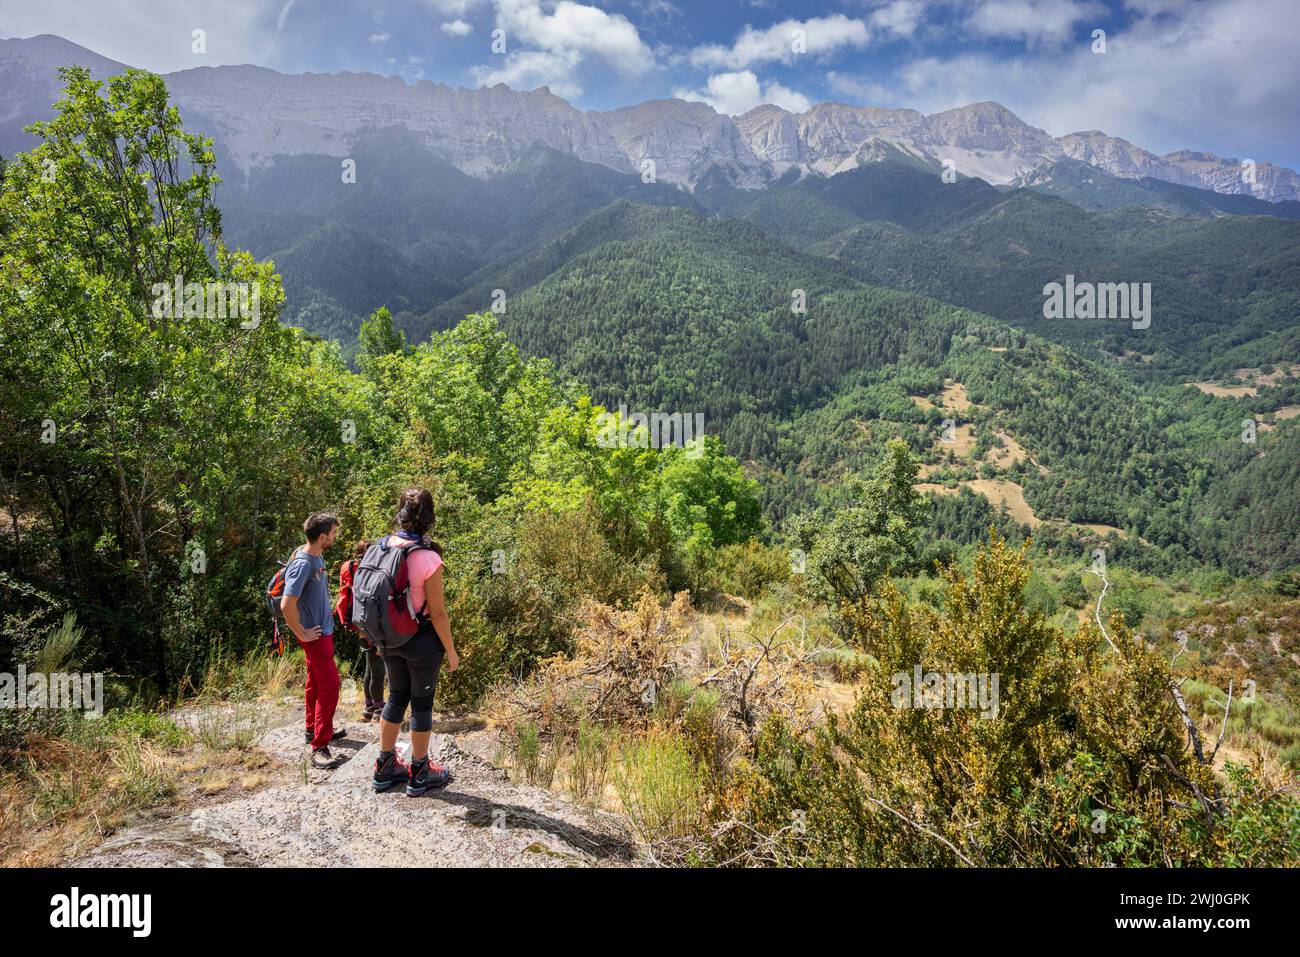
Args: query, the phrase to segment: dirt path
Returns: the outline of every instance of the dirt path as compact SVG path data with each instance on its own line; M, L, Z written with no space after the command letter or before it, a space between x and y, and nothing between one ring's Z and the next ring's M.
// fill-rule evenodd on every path
M543 788L517 784L474 750L484 751L483 732L441 733L437 723L431 750L450 768L454 780L444 789L411 799L400 789L376 795L368 784L378 746L377 724L347 723L348 736L334 746L350 760L334 772L317 771L306 766L298 711L278 708L276 725L256 745L274 760L274 779L269 786L233 799L188 807L121 832L72 864L95 867L170 866L494 866L636 866L641 863L621 817L580 807Z

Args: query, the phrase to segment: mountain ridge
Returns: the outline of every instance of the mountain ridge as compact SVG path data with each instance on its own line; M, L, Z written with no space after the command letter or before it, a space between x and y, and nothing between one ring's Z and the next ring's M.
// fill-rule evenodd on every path
M342 158L374 127L400 126L422 137L426 146L468 174L484 178L501 172L538 144L623 172L634 172L690 189L717 178L744 189L759 189L789 174L830 176L878 159L883 144L908 154L939 171L949 166L960 176L975 176L995 185L1010 185L1047 163L1073 158L1121 179L1147 178L1274 202L1300 200L1300 174L1286 167L1187 149L1159 155L1100 131L1078 131L1056 137L1026 122L1000 103L982 101L927 115L912 109L821 102L798 114L768 103L732 117L702 102L665 97L603 111L582 111L544 87L522 92L501 84L471 90L425 80L410 84L400 77L354 72L286 74L257 65L198 66L163 75L183 112L203 119L242 174L271 162L275 156L314 152ZM79 61L100 77L125 66L64 39L50 35L0 41L0 153L26 147L22 126L47 114L58 89L57 67Z

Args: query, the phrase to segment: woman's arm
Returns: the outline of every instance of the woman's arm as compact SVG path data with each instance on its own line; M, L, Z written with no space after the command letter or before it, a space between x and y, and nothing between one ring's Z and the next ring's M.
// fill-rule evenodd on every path
M445 604L442 573L442 566L426 579L424 584L425 596L425 611L437 634L444 648L448 672L453 672L458 668L459 660L452 637L450 623Z

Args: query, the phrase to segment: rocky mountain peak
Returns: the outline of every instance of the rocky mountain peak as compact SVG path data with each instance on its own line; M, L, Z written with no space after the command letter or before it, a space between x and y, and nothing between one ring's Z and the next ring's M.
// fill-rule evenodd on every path
M312 153L343 157L375 129L403 128L462 171L478 176L494 176L540 145L624 172L642 171L651 159L658 178L692 188L707 175L747 188L759 188L797 167L799 175L829 175L903 153L935 168L949 163L962 175L1006 185L1059 159L1073 159L1121 178L1151 177L1228 193L1245 193L1271 201L1300 199L1300 178L1295 171L1260 160L1246 177L1241 161L1189 149L1160 156L1094 129L1057 137L1029 124L998 102L982 101L928 115L917 111L823 101L798 114L768 103L731 118L696 100L658 99L607 111L582 112L544 86L519 92L502 83L474 90L366 73L285 75L260 66L196 67L165 76L174 99L198 127L215 136L224 154L243 170L270 163L276 156ZM98 77L120 72L126 67L56 36L0 40L0 154L31 147L21 127L48 114L59 90L58 66L82 62Z

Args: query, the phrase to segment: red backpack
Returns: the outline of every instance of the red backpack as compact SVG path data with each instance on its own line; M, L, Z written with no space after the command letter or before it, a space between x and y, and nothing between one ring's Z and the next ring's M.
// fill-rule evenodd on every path
M288 561L279 561L277 569L268 584L264 596L273 624L273 633L270 644L277 655L283 655L283 641L280 631L280 623L285 620L281 604L284 593L286 571L290 564L298 557L301 550L301 546L294 551Z
M349 559L340 566L340 580L339 596L334 609L335 614L343 628L356 632L357 629L352 620L353 612L353 575L359 563L358 559Z

